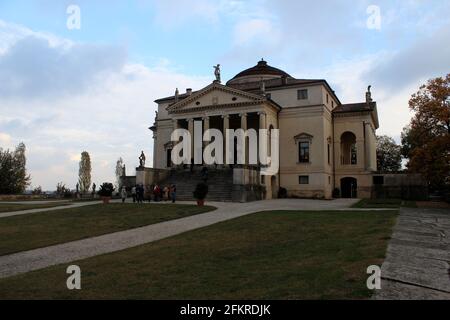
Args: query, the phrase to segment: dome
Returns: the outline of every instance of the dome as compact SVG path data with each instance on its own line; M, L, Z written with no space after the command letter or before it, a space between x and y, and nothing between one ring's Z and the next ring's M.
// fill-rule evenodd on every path
M233 78L228 82L229 84L238 83L251 82L256 81L279 78L284 77L292 77L284 71L271 66L267 64L267 62L262 59L262 60L258 62L256 66L245 70L239 73Z

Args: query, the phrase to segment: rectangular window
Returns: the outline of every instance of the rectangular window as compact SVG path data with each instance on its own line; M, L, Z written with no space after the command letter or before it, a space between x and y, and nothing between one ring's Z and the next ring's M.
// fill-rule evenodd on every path
M330 164L330 144L328 144L327 147L327 154L328 164Z
M308 90L306 89L302 89L297 91L298 96L298 100L307 100L308 98Z
M329 96L327 93L326 98L326 102L328 105L329 101Z
M304 184L309 184L309 176L299 176L299 184L306 185Z
M334 107L334 101L332 101L332 110Z
M261 184L263 184L264 186L265 182L265 175L261 175Z
M310 161L310 146L309 142L299 142L299 162L302 163L309 163Z

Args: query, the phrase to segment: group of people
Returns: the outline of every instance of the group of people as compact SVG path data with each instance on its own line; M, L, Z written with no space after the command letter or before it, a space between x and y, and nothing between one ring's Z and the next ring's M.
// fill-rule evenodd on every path
M150 186L145 187L142 185L137 185L131 188L131 195L134 203L143 203L146 198L149 202L153 199L155 202L164 201L172 201L172 203L176 203L176 185L166 186L162 187L157 184ZM124 203L128 197L128 192L125 186L121 190L121 194L122 202Z

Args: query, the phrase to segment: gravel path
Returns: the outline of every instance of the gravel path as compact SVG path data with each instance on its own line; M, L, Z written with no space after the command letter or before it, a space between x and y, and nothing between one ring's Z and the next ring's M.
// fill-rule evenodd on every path
M340 199L331 201L323 200L309 200L281 199L279 200L262 201L247 203L233 203L211 202L207 204L219 208L214 211L133 229L91 238L13 254L0 257L0 278L7 277L60 264L83 259L99 255L113 252L145 244L182 233L246 215L254 212L276 210L345 210L358 200Z
M47 208L33 209L22 210L20 211L6 212L0 213L0 218L29 214L37 213L41 212L54 211L58 210L74 208L92 205L98 204L102 203L99 201L90 201L86 202L79 202L67 205L63 205L54 207ZM3 202L1 203L18 204L22 204L24 203L14 202ZM66 202L61 202L61 204L68 203ZM29 204L31 203L26 203Z
M391 240L388 247L387 256L382 266L381 280L381 290L377 291L374 297L376 299L450 299L450 210L436 209L412 209L402 208Z

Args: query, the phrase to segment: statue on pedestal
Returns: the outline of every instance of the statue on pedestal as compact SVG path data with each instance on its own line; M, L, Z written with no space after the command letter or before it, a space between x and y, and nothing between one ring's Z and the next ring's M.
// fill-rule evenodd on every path
M145 165L146 157L143 151L142 150L140 157L139 156L140 167L144 167Z
M216 69L215 70L214 74L215 74L216 79L215 81L219 83L221 82L221 75L220 64L218 64L212 68Z

